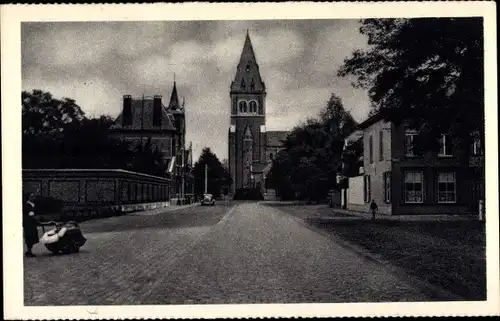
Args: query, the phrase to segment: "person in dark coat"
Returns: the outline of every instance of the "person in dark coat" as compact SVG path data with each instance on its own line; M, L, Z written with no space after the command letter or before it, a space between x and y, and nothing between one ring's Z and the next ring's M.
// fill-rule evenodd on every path
M373 198L370 205L370 209L372 214L372 220L376 219L375 218L376 211L378 211L378 207Z
M35 216L35 194L29 194L28 199L25 203L23 207L23 227L24 237L27 248L25 255L29 257L33 257L35 256L32 251L33 246L39 242L38 228L39 222Z

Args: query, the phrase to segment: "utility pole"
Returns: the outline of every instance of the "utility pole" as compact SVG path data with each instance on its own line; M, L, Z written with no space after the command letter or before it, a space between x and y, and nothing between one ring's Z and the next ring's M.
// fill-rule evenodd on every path
M207 194L208 177L208 164L205 164L205 194Z

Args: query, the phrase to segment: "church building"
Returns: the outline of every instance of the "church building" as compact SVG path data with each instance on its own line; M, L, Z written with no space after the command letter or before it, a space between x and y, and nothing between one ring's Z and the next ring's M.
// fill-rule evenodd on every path
M234 80L231 84L230 91L231 106L230 113L230 127L228 136L229 149L228 153L230 174L233 179L232 190L233 195L237 190L244 188L259 188L264 191L265 176L270 169L272 159L283 146L282 141L286 139L289 131L266 131L266 96L267 90L260 73L259 68L248 31L246 37Z

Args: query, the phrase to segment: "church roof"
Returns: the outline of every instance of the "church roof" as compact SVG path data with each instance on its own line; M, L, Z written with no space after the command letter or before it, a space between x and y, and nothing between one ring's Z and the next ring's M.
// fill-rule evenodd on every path
M153 126L153 98L148 97L142 98L131 98L132 125L123 127L122 124L123 114L123 110L117 118L114 123L110 128L111 130L116 129L139 130L175 130L174 125L171 120L171 114L168 113L165 106L162 104L161 112L162 110L161 126Z
M281 147L284 145L283 143L286 139L289 133L288 131L269 131L267 132L266 133L266 137L267 141L266 142L266 146L273 147Z
M245 93L261 93L265 92L265 85L260 75L259 68L249 34L247 31L247 33L245 41L234 80L231 85L231 91Z
M174 84L168 108L171 112L172 111L178 112L182 110L179 100L176 86L176 82L174 80Z

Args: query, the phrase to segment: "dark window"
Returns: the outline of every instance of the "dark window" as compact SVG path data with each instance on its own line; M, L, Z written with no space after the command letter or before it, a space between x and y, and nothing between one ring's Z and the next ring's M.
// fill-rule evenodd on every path
M371 184L370 177L369 175L365 175L364 178L364 200L366 203L370 202L371 198Z
M246 85L244 79L242 79L241 86L243 89L247 86Z
M423 187L423 172L406 172L404 176L404 195L406 203L423 203L424 194Z
M257 111L257 103L255 101L251 101L249 104L250 113L256 113Z
M481 142L481 140L479 137L475 137L473 142L472 149L472 154L477 156L478 155L483 155L483 150Z
M383 140L384 138L383 131L380 131L379 136L379 159L380 161L384 160L384 149Z
M247 105L246 101L240 101L239 104L239 108L241 113L246 113L247 111Z
M391 203L391 172L385 172L384 175L384 198L386 203Z
M254 80L252 77L250 86L251 90L254 90L255 89L255 85Z
M456 177L454 172L442 172L438 174L438 203L456 203Z
M373 163L373 138L371 135L369 138L369 163Z
M250 66L248 63L246 66L246 71L249 72L250 70Z
M413 130L406 130L405 135L405 156L410 156L408 157L416 156L415 152L414 151L414 147L415 139L417 135L417 132Z
M438 156L452 156L452 140L450 136L445 134L442 134L439 140L440 148Z

